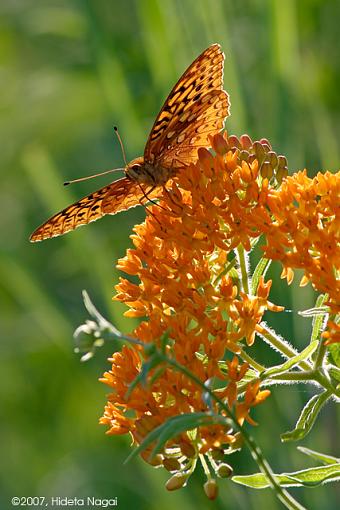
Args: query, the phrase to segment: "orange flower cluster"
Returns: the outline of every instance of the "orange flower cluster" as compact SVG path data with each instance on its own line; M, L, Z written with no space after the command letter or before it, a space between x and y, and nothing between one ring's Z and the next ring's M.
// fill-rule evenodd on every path
M127 316L145 318L132 334L146 344L152 342L159 346L167 334L167 354L189 370L203 382L218 381L216 392L235 414L240 425L245 420L255 425L250 415L251 408L264 400L269 394L268 390L261 391L259 382L242 384L243 393L239 394L239 382L243 380L248 367L247 363L240 365L236 354L240 353L243 339L249 346L254 343L256 332L263 332L261 322L266 309L278 312L284 309L268 301L271 283L261 277L256 290L252 293L241 285L241 278L235 278L233 251L241 245L249 252L255 239L264 234L267 241L264 257L281 261L290 278L294 268L302 268L305 272L304 283L310 280L316 289L329 294L328 304L334 312L340 297L340 290L336 279L340 261L339 232L339 215L340 175L324 174L310 180L303 171L285 180L277 190L278 175L271 171L271 163L248 153L241 157L239 148L230 149L227 136L217 135L211 140L215 155L204 149L199 150L198 161L174 178L168 190L164 190L159 204L151 207L144 223L135 227L132 239L134 246L118 264L118 268L139 280L136 284L126 278L121 278L115 298L128 306ZM157 376L150 370L148 385L136 384L129 393L129 386L140 372L144 355L140 346L130 346L111 357L112 368L101 380L113 388L101 422L109 427L108 434L132 434L136 443L140 444L150 431L170 418L185 413L209 411L200 387L184 374L169 366L157 367ZM161 463L172 472L199 453L209 453L240 446L237 433L225 425L198 427L194 434L184 433L173 439L156 459L150 459L145 452L143 458L155 464ZM279 159L270 152L270 158L280 165Z
M293 175L285 180L279 190L272 190L267 199L267 204L273 221L265 231L267 241L267 245L264 250L266 257L281 261L285 269L283 275L291 282L293 275L293 270L299 268L305 272L300 285L305 285L310 281L315 289L329 296L328 304L331 312L336 313L340 311L340 287L339 282L340 258L340 172L333 174L327 172L323 174L319 173L314 179L310 179L304 171Z

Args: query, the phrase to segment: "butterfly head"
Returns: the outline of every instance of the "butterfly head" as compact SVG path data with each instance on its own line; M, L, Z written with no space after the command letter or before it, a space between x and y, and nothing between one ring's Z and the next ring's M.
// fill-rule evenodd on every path
M145 177L144 158L142 157L137 157L127 164L126 168L125 169L125 173L131 180L139 182L145 182Z

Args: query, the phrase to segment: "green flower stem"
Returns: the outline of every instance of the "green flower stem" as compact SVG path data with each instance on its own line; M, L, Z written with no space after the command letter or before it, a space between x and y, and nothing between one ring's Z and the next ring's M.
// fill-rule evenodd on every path
M239 353L243 360L247 362L253 368L259 372L262 372L267 368L257 362L250 356L241 348L240 353Z
M209 480L212 478L208 465L204 456L205 455L199 454L199 458L203 468L204 472L208 481Z
M310 382L315 384L314 371L303 371L299 372L291 372L275 375L269 377L270 380L285 381L310 381Z
M244 292L248 295L249 295L249 287L248 270L247 272L248 266L248 254L245 250L241 244L236 248L236 253L239 265L241 272L241 276L242 288Z
M291 346L286 341L275 334L272 330L267 327L265 323L261 323L261 327L263 328L264 332L260 334L261 333L257 333L261 336L272 346L287 358L291 358L299 354L299 352ZM313 368L311 364L305 361L301 361L298 365L301 369L309 371Z
M334 387L333 385L326 375L319 370L314 370L313 373L314 380L317 382L327 390L329 391L338 398L340 398L340 388L338 387Z
M319 343L316 357L314 367L316 369L321 368L323 364L324 359L327 349L325 345L323 340L321 339Z
M319 371L317 370L308 370L310 371L293 372L289 372L270 376L261 378L261 384L265 383L266 380L271 381L278 381L276 382L284 381L309 382L313 384L317 383L329 392L330 396L333 395L340 399L340 387L334 387L328 378ZM248 381L238 386L238 391L240 395L245 392L249 383L250 382L254 382L259 379L255 376L251 381Z
M220 273L216 276L212 283L213 286L217 286L215 285L220 281L222 277L229 273L231 269L235 266L236 262L236 258L234 258Z
M197 458L194 458L189 461L189 468L186 466L185 470L183 471L189 478L191 475L194 471L196 467L197 462Z
M260 449L251 436L247 432L244 427L239 424L235 416L224 402L207 386L197 377L187 369L162 353L158 351L157 355L161 361L165 362L184 374L198 385L206 393L214 400L232 421L235 429L241 433L254 459L258 465L261 471L265 476L268 482L278 498L289 510L305 510L305 508L301 505L284 489L280 485L276 480L273 472L270 466L264 457Z

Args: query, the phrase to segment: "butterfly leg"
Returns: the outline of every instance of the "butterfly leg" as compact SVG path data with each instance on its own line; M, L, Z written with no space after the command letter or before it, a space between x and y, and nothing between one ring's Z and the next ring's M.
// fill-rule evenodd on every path
M150 190L146 193L145 192L140 183L138 183L139 186L146 200L159 207L165 211L167 210L157 202L149 198L149 196L154 190L158 186L152 186Z
M148 197L148 194L152 193L156 186L154 186L150 189L148 193L146 193L140 183L138 183L139 186L144 196L139 199L139 202L150 215L161 225L159 221L149 208L147 207L143 201L144 198L148 201L153 203L155 205L159 205Z
M180 203L175 201L172 195L171 191L170 191L165 187L167 186L163 186L163 190L166 195L167 195L169 199L172 203L174 205L180 207Z
M169 190L167 189L165 185L163 185L163 191L167 196L172 204L176 207L180 208L182 211L182 205L180 201L178 200L176 201L173 197L173 193Z

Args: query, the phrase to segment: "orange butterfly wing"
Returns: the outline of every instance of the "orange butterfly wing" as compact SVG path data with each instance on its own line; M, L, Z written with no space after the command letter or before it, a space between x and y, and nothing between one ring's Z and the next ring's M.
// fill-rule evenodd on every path
M197 151L199 147L209 147L210 143L208 135L217 133L223 128L225 119L229 114L229 96L223 89L223 73L224 55L218 44L214 44L201 53L185 72L171 91L154 123L145 148L144 160L151 164L158 164L165 167L180 167L195 161L197 157Z
M150 133L144 152L144 161L153 165L158 164L166 168L179 168L196 160L198 147L210 147L208 135L220 131L223 127L225 119L229 113L229 96L223 89L223 69L224 55L217 43L208 48L193 62L180 79L170 93L157 118ZM152 191L150 187L141 186L137 183L125 177L114 182L90 194L53 216L33 232L30 241L38 241L63 234L80 226L96 220L106 214L114 214L138 205L146 194L149 198L157 197L160 192L159 188Z
M150 187L142 190L138 183L124 177L86 196L81 199L50 218L43 224L34 231L29 240L34 242L61 235L82 225L87 224L98 219L107 214L115 214L121 211L140 205L140 201L150 189ZM148 194L148 199L157 196L157 191L155 190Z

